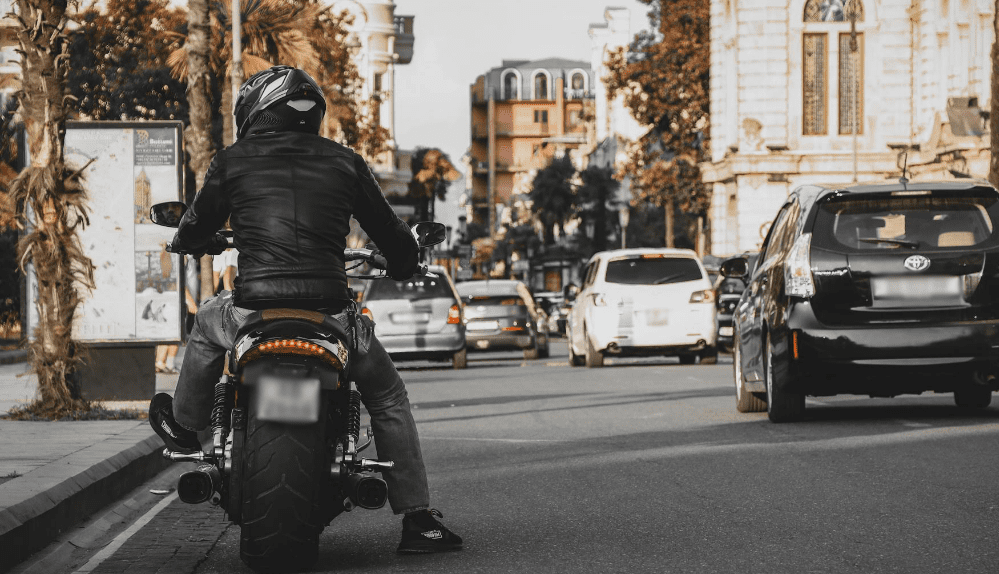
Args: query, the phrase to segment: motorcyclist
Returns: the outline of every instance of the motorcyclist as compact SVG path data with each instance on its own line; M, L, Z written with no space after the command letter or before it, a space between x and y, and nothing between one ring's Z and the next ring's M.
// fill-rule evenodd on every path
M351 307L343 254L352 214L376 244L390 276L397 280L411 277L417 268L419 248L411 232L387 202L363 158L349 148L318 135L327 104L319 86L308 73L289 66L275 66L251 76L240 88L233 110L238 141L216 154L206 173L204 184L182 219L172 243L173 250L201 255L219 246L217 232L229 219L238 256L239 271L233 292L225 291L201 305L190 336L174 397L162 392L151 400L149 417L152 427L171 448L188 451L201 449L196 432L209 426L215 383L222 374L225 354L232 346L239 326L252 310L270 307L292 307L319 310L343 320ZM351 369L371 419L379 458L394 461L395 467L382 473L389 487L389 502L394 514L404 514L400 553L422 553L461 549L462 540L437 521L441 514L429 506L429 490L418 435L404 383L381 343L372 335L367 351L359 354Z

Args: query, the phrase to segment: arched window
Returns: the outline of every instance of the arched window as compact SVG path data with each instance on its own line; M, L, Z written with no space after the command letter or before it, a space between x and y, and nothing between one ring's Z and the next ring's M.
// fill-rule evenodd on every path
M805 24L803 39L802 83L803 89L802 131L803 135L828 135L829 102L832 96L831 87L835 85L838 104L836 112L839 135L863 133L863 32L851 33L851 29L864 20L864 10L862 0L807 0L804 6L803 20ZM836 54L837 66L831 70L829 63L829 52ZM829 23L839 23L830 30Z
M584 74L577 72L572 75L571 82L571 88L574 90L584 90Z
M503 95L504 99L519 99L519 78L516 72L512 70L505 72L503 79Z
M546 73L540 71L535 73L533 84L533 99L550 99L548 77Z

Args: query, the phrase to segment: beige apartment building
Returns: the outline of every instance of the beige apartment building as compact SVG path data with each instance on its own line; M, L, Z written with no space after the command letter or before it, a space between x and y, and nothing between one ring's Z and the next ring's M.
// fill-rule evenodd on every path
M774 214L792 189L801 184L867 182L900 177L905 163L910 179L985 177L988 171L989 137L981 111L989 109L991 67L989 55L993 40L993 0L711 0L711 160L702 164L703 180L713 187L711 215L712 252L721 255L757 249Z
M592 139L592 122L586 121L593 113L594 78L589 62L553 58L534 61L506 61L477 78L470 88L471 122L471 145L468 157L471 180L468 200L472 208L472 216L475 221L496 226L521 195L528 193L536 170L545 167L556 153L569 153L579 166L578 149Z

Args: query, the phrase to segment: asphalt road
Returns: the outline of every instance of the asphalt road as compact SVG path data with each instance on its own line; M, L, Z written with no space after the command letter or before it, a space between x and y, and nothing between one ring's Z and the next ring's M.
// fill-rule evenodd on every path
M402 363L430 472L433 505L444 513L446 524L466 539L463 552L426 556L395 555L401 522L387 509L342 514L323 534L316 572L440 572L471 573L550 572L807 573L993 573L999 570L999 455L999 407L973 412L958 410L949 394L887 399L841 397L809 401L806 422L773 426L763 414L739 414L735 409L730 358L724 355L718 365L681 366L673 359L612 359L604 369L570 368L563 342L554 344L552 359L525 362L516 354L470 354L469 368L461 372L428 364ZM161 510L97 562L79 557L68 571L214 573L249 572L238 559L239 529L225 523L218 509L161 500Z

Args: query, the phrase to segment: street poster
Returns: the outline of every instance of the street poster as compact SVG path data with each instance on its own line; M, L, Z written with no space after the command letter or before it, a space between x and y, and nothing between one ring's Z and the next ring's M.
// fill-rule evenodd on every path
M181 257L164 251L176 231L149 222L149 209L152 204L183 199L183 172L182 123L173 121L143 122L67 122L64 159L71 169L84 168L84 183L88 196L90 224L80 232L81 245L94 266L95 289L80 288L81 303L77 310L73 333L74 340L89 343L172 343L181 340L183 271ZM34 302L38 290L29 277L29 324L37 324L37 311Z

